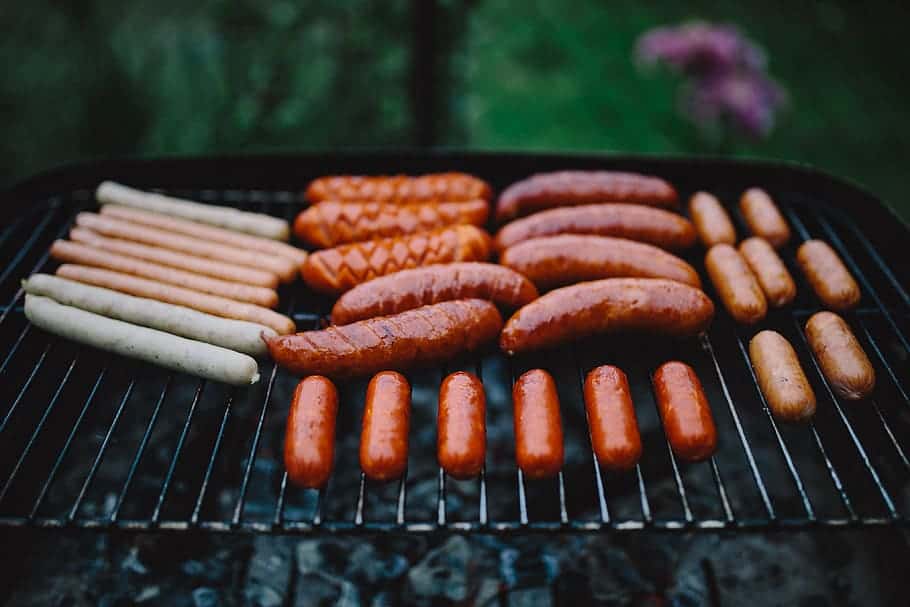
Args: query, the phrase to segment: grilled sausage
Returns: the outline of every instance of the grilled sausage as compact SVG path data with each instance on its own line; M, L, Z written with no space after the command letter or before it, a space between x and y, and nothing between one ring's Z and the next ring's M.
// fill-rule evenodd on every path
M300 213L294 223L294 233L302 241L312 246L325 248L347 243L398 236L459 224L485 225L490 207L483 199L461 202L426 203L403 205L376 203L345 203L330 201L321 202Z
M501 193L496 206L496 220L501 223L519 216L527 215L546 208L608 202L623 202L670 208L676 208L678 198L676 190L668 183L660 178L633 173L605 171L561 171L537 174L513 184Z
M689 214L702 245L709 248L716 244L726 244L733 245L736 241L736 232L729 215L716 197L706 192L697 192L690 198L689 209Z
M701 333L709 326L714 314L713 302L700 290L677 282L659 279L618 278L582 283L554 290L518 310L508 321L500 337L500 348L509 355L527 351L550 347L599 333L632 331L661 334L676 337L687 337Z
M617 277L665 278L700 288L701 284L698 274L689 264L674 255L654 246L625 239L596 236L586 236L569 234L528 240L508 248L501 254L500 263L526 276L541 290L586 281Z
M731 245L720 244L712 247L706 255L705 264L709 277L726 309L737 322L745 324L753 324L763 319L767 313L767 303L761 288L745 260Z
M654 245L669 250L679 250L689 248L695 243L696 235L694 227L687 219L673 212L641 205L616 203L612 204L594 204L550 209L512 221L501 228L495 238L496 249L500 251L527 239L562 234L586 234L624 238Z
M695 462L705 460L713 455L717 447L717 432L710 407L700 381L695 372L690 366L678 361L671 361L660 366L651 378L661 419L667 439L675 455L684 461Z
M600 465L613 470L624 470L634 467L642 454L642 445L628 380L624 372L617 367L606 365L595 368L589 372L584 382L584 399L592 446Z
M760 389L771 411L776 418L786 421L802 421L812 417L816 409L816 398L792 346L781 334L765 329L751 339L749 346L750 359L756 375Z
M798 264L816 295L825 306L836 311L846 311L856 306L861 298L860 288L837 254L826 242L819 240L808 240L798 248L796 257Z
M395 371L383 371L374 376L369 383L366 396L359 455L361 468L367 477L379 481L385 481L401 477L407 467L408 439L410 425L411 389L405 377Z
M875 373L872 365L849 326L840 316L823 310L810 317L805 327L808 342L824 374L835 393L842 398L849 400L863 399L873 391L876 382Z
M560 412L560 405L555 383L552 376L548 372L541 369L532 369L520 376L513 387L514 423L516 458L518 466L527 478L536 479L554 476L561 470L564 459L563 433Z
M368 280L409 268L459 261L485 261L490 255L490 238L484 231L474 226L459 225L424 233L419 233L400 237L348 244L316 252L310 255L302 267L302 275L308 286L314 290L322 293L338 295Z
M471 298L488 300L506 309L515 309L537 298L538 291L529 280L513 270L494 264L474 262L461 262L405 270L371 280L355 287L341 296L333 306L331 318L333 324L341 325L364 319L396 313L426 305L446 301Z
M340 377L370 374L386 369L404 369L419 365L427 365L446 360L466 351L472 351L495 339L502 326L502 320L495 306L485 301L471 299L438 303L393 315L365 320L342 326L332 326L320 331L310 331L266 340L273 360L295 373L302 375L315 373Z
M438 445L437 455L440 466L452 477L458 479L469 479L479 474L484 465L486 449L486 431L485 424L486 404L483 386L479 378L468 372L457 372L447 376L440 386L438 417L437 421Z
M416 176L329 176L319 178L310 183L305 193L305 199L312 203L330 200L345 202L381 202L402 204L420 202L447 202L473 200L477 199L488 200L491 194L490 186L482 180L469 174L451 172Z
M753 273L765 296L768 304L774 307L782 307L792 302L796 295L796 286L787 268L772 246L764 239L760 237L752 237L741 242L738 248L741 255Z
M338 403L338 393L333 383L325 377L314 375L304 379L297 385L291 403L287 421L284 456L285 464L289 479L296 484L309 488L319 488L325 485L331 474L334 462L334 445Z
M764 238L775 248L780 248L788 242L791 236L789 227L784 218L772 199L764 190L757 188L751 188L743 193L740 200L740 211L751 233Z

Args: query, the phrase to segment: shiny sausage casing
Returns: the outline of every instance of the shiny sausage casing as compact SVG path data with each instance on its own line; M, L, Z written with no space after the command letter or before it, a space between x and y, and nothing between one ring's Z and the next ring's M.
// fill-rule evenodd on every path
M708 248L716 244L726 244L733 245L736 241L736 232L729 215L717 198L708 192L697 192L690 198L689 209L689 214L702 245Z
M740 211L749 229L754 235L764 237L774 248L780 248L789 241L791 234L788 224L770 196L764 190L757 188L751 188L743 193L740 199Z
M502 326L502 319L496 307L488 301L470 299L437 303L393 315L365 320L342 326L331 326L323 330L311 331L268 339L267 344L271 357L280 365L299 375L316 373L336 377L346 377L369 374L388 369L401 370L420 365L428 365L449 359L463 352L473 351L496 338Z
M810 317L805 326L807 339L823 373L834 392L842 398L849 400L863 399L874 390L876 379L874 369L863 349L847 323L839 316L831 312L821 311Z
M796 295L796 286L787 268L773 247L764 239L760 237L751 237L741 242L738 248L740 253L755 276L764 294L769 305L773 307L781 307L792 302Z
M380 482L398 478L403 474L407 466L408 446L408 437L410 426L411 388L406 378L395 371L384 371L375 375L368 384L362 426L359 455L361 468L367 477Z
M491 242L489 234L474 226L458 225L429 232L344 245L311 253L301 268L303 279L310 288L321 293L338 295L370 279L410 268L435 264L463 261L484 261L490 256Z
M333 324L341 325L364 319L396 313L430 304L459 299L481 299L490 301L506 309L515 309L537 298L538 294L536 287L524 276L508 268L495 264L475 262L461 262L410 269L374 279L359 285L339 297L332 309L331 319Z
M767 313L767 301L757 280L742 255L730 245L720 244L712 247L706 255L705 264L709 277L726 309L737 322L745 324L753 324L763 319Z
M837 254L826 242L819 240L808 240L798 248L796 256L798 264L816 295L825 306L836 311L843 311L851 309L859 303L861 296L860 288Z
M313 203L328 200L344 202L382 202L402 204L420 202L448 202L481 199L488 200L491 194L490 186L481 179L465 173L450 172L415 176L398 175L392 176L328 176L319 178L310 183L305 193L305 199Z
M770 409L776 418L786 421L803 421L813 416L816 409L816 398L791 344L781 335L773 331L766 330L754 335L749 344L749 356L761 391Z
M576 170L536 174L512 184L500 194L496 209L496 221L502 222L548 208L554 207L609 202L623 202L671 208L677 207L678 195L672 185L660 178L633 173L606 171L581 171Z
M584 383L584 399L592 446L600 465L613 470L624 470L634 467L642 454L642 445L634 407L627 378L624 372L615 366L605 365L596 368L589 372Z
M652 381L658 408L667 439L675 455L685 461L694 462L706 459L713 455L717 447L717 432L710 407L699 379L691 367L681 362L673 361L662 364L653 375Z
M695 244L696 234L693 224L680 215L666 210L634 204L610 203L557 208L543 211L512 221L501 228L495 236L495 247L500 250L532 238L562 234L584 234L625 238L654 245L669 250L679 250L688 248Z
M541 290L586 281L616 277L662 278L680 282L700 289L701 282L695 269L683 260L659 248L646 244L624 239L598 236L587 236L567 234L533 239L522 242L506 249L500 257L500 263L526 276Z
M556 475L563 465L564 455L563 435L559 400L554 379L548 372L541 369L532 369L519 377L513 387L514 422L516 462L526 477L533 479L545 478Z
M440 385L437 425L437 434L438 440L437 455L440 466L452 477L458 479L467 479L478 475L484 466L486 450L486 428L485 424L486 404L484 389L482 383L478 377L470 373L460 371L447 376Z
M582 283L554 290L518 310L507 322L500 337L500 349L510 354L550 347L595 334L610 332L633 331L680 337L694 336L702 332L709 326L714 314L714 304L701 290L681 283L660 279L616 278Z
M324 377L313 375L302 380L295 389L288 414L284 451L284 460L289 479L295 484L309 488L318 488L325 485L333 469L335 430L338 406L338 393L331 381Z
M360 241L398 236L459 224L484 225L489 215L489 204L482 199L462 202L426 203L402 205L379 203L346 203L331 201L321 202L301 212L294 221L294 233L302 241L312 246L323 248Z

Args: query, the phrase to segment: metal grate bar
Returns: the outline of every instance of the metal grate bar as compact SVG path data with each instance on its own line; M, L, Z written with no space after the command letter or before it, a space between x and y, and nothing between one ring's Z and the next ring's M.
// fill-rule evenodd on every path
M273 526L280 526L284 521L284 515L285 499L288 482L288 472L284 470L280 484L278 499L277 498L275 513L273 519Z
M486 468L481 468L480 477L479 512L479 524L483 526L488 523L488 510L487 495L486 472ZM403 488L400 497L399 505L403 507ZM403 522L399 516L398 524L402 524ZM399 512L402 512L403 508L400 507Z
M901 298L906 306L910 308L910 297L898 280L890 268L866 236L857 228L853 222L844 222L849 228L860 243L886 277L889 282Z
M578 356L579 349L577 346L572 348L575 358L575 364L578 374L584 412L585 422L588 429L588 438L591 445L592 458L595 476L595 486L597 494L600 517L601 521L605 523L610 523L610 515L606 497L606 492L598 458L594 450L593 441L590 429L591 427L584 396L584 384L585 382L584 369Z
M359 526L363 525L364 521L363 512L364 508L365 488L365 473L361 472L360 477L359 490L356 505L354 523Z
M568 518L566 502L566 497L564 477L563 471L561 469L557 475L558 483L560 517L560 522L564 524L568 524Z
M209 484L216 462L224 436L231 411L236 389L231 388L226 400L225 409L220 426L213 445L211 454L200 488L194 509L190 520L194 525L198 523L200 514Z
M45 214L34 230L0 274L0 284L6 281L22 260L29 254L36 243L44 233L47 226L56 215L60 208L59 201L50 205L53 211ZM49 258L49 252L42 257L41 265Z
M640 504L643 520L646 524L651 524L653 520L649 499L647 495L646 487L641 469L640 464L636 464L635 468L640 500Z
M518 498L519 496L519 509L520 521L522 525L528 525L529 521L528 517L525 482L523 472L519 466L517 470Z
M710 459L710 463L718 494L720 500L724 511L727 523L732 523L735 519L731 504L730 504L724 484L717 464L716 459L713 455Z
M407 468L399 481L399 486L396 511L396 524L401 525L405 524L406 493L407 489ZM480 500L484 500L483 496Z
M693 515L688 500L684 483L679 470L676 458L668 439L666 442L675 484L682 508L683 508L684 518L687 524L691 524L694 520Z
M443 526L446 524L447 513L446 512L446 476L444 470L440 467L438 470L438 482L437 505L437 526Z
M851 519L855 520L857 516L850 499L831 460L828 455L814 422L810 422L809 426L814 440L826 466L834 486L840 497L843 505Z
M24 395L30 386L46 359L48 354L56 340L52 339L44 349L38 360L29 374L3 419L0 423L0 435L6 427L10 419L15 412Z
M858 323L861 327L868 343L873 349L877 357L886 371L895 387L898 391L905 405L910 406L910 399L901 382L897 377L892 367L888 363L884 354L871 334L867 326L861 319L857 319Z
M892 430L884 417L882 412L877 402L873 399L868 399L881 423L884 430L888 436L890 441L894 447L905 468L910 469L910 463L904 450L895 436Z

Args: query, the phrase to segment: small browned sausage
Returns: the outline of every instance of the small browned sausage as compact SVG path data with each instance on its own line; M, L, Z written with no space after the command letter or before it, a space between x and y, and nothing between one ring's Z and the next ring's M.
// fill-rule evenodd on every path
M732 221L723 206L714 195L706 192L696 192L690 200L689 209L689 214L694 225L700 241L707 249L716 244L726 244L733 245L736 241L736 233Z
M771 198L764 190L757 188L751 188L743 193L740 200L740 211L749 229L754 235L764 237L774 248L780 248L790 240L790 229L783 216Z
M826 242L819 240L808 240L798 248L796 257L799 265L810 285L817 296L826 307L838 311L848 310L856 306L861 298L860 288L837 254Z
M667 439L675 455L683 460L694 462L706 459L713 455L717 447L717 432L710 407L698 377L691 367L681 362L671 361L660 366L653 376L652 381L658 407Z
M288 477L293 483L309 488L318 488L325 485L333 469L335 430L338 406L338 393L333 383L325 377L314 375L304 379L297 385L291 403L287 420L284 457Z
M560 405L555 383L551 375L542 369L532 369L521 375L513 386L514 426L517 464L526 477L533 479L555 476L561 469L564 459L563 435L560 412Z
M305 199L313 203L325 200L335 200L343 202L381 202L403 204L419 202L441 202L479 199L488 200L491 193L490 186L482 180L469 174L450 172L415 176L398 175L392 176L358 176L346 175L321 177L310 183L305 193Z
M600 465L612 470L624 470L634 467L642 454L642 445L633 403L627 377L623 371L614 366L604 365L594 369L587 375L584 385L584 398L592 445Z
M739 244L739 251L752 271L763 291L769 304L773 307L781 307L792 302L796 295L796 286L789 272L783 262L774 249L766 240L760 237L750 237Z
M485 416L486 410L484 388L479 378L468 372L458 372L448 375L443 381L440 388L437 426L438 438L438 448L437 455L440 466L452 477L458 479L469 479L479 474L484 465L486 449L486 437Z
M404 472L407 466L408 446L408 437L410 425L411 389L405 377L395 371L383 371L374 376L369 383L366 396L359 455L361 467L366 476L374 480L383 481L399 478Z
M765 330L754 336L749 345L749 355L758 381L759 387L775 417L785 421L801 421L812 417L816 409L816 398L792 346L784 337L773 331Z
M806 324L805 328L808 341L824 374L835 393L842 398L849 400L863 399L873 391L876 381L874 369L872 365L849 326L841 317L831 312L823 311L813 315Z
M753 324L763 319L767 312L767 303L759 284L743 257L730 245L720 244L712 247L706 255L705 264L709 277L726 309L736 321L745 324Z

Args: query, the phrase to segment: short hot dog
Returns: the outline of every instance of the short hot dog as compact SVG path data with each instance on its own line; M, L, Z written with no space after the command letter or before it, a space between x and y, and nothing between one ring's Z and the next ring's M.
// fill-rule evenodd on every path
M751 233L764 238L775 248L780 248L789 241L791 234L788 224L770 196L764 190L757 188L752 188L745 191L740 198L740 211Z
M835 251L826 242L819 240L808 240L798 248L796 257L799 266L816 295L826 307L836 311L845 311L853 308L858 304L861 298L861 292L858 285Z
M689 209L689 214L702 245L709 248L716 244L726 244L733 245L736 241L736 232L729 215L717 198L708 192L697 192L690 198Z
M518 466L527 478L536 479L550 477L556 475L562 467L564 459L563 435L560 411L560 404L554 380L549 373L541 369L533 369L520 376L513 386L514 423L516 458Z
M642 454L642 445L635 412L627 377L623 371L613 366L605 365L593 369L586 377L584 384L584 399L592 446L599 464L611 470L624 470L634 467Z
M741 242L738 248L740 253L755 276L764 294L769 305L773 307L782 307L792 302L796 295L796 286L787 268L772 246L764 239L760 237L751 237Z
M699 379L695 372L690 366L678 361L672 361L662 364L653 375L652 380L656 401L667 439L675 455L681 459L691 462L697 462L711 457L717 449L717 432L710 406Z
M322 488L327 482L333 469L335 432L338 406L338 393L333 383L325 377L312 375L299 382L293 395L287 421L284 454L285 465L289 478L293 483L308 488Z
M782 335L773 331L765 330L755 335L749 342L749 356L761 391L771 411L775 417L785 421L801 421L812 417L816 409L816 398L792 346Z
M821 311L810 317L805 326L807 340L824 375L837 395L848 400L860 400L871 394L874 389L876 380L873 366L847 323L839 316L831 312Z
M330 200L345 202L380 202L404 204L418 202L448 202L480 199L488 200L491 193L490 186L481 179L465 173L450 172L415 176L398 175L394 176L329 176L318 178L310 183L304 195L305 199L312 203Z
M362 427L359 456L361 468L367 477L379 481L386 481L401 477L407 467L408 439L410 425L411 389L407 379L399 373L392 371L384 371L375 375L368 384Z
M486 428L485 424L486 402L483 385L477 376L466 372L456 372L447 376L440 385L437 425L438 448L437 455L440 466L452 477L458 479L467 479L476 476L483 469L486 450Z
M718 243L709 250L705 258L705 266L710 279L724 306L730 314L738 323L753 324L763 319L767 313L767 302L759 284L745 260L733 246Z

